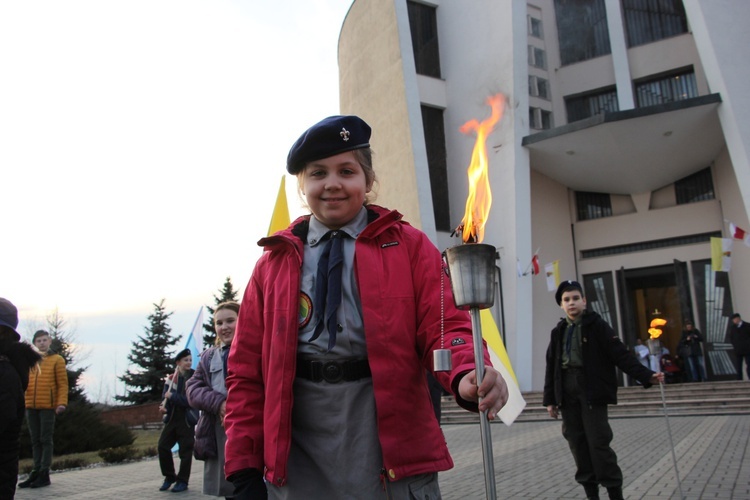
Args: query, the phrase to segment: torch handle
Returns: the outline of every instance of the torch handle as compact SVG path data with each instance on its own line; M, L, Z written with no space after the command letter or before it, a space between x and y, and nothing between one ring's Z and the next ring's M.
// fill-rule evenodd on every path
M496 492L494 469L494 461L492 449L491 432L487 411L479 412L480 420L480 426L485 480L486 496L487 500L497 500ZM480 312L478 307L471 307L470 312L472 326L477 388L481 385L485 372L483 343L480 316ZM480 403L483 398L479 398Z

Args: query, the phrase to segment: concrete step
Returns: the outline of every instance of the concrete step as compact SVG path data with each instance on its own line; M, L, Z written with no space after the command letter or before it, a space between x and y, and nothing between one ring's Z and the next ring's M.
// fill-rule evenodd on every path
M665 385L664 392L668 415L681 416L714 415L750 415L750 381L723 381L715 382L676 384ZM618 404L609 406L609 418L659 417L664 415L664 406L660 389L656 386L646 390L639 386L618 389ZM459 407L450 395L442 399L442 411L441 424L457 424L478 422L479 417ZM542 421L550 418L542 404L543 395L541 391L523 393L527 406L516 421Z

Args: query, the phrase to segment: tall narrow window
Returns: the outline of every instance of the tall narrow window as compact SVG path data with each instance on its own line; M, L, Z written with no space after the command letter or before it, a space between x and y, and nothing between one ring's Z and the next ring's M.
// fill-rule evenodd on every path
M663 0L655 1L633 0L622 0L622 7L625 20L628 47L635 47L688 32L687 19L682 0Z
M584 192L576 192L576 200L578 219L580 221L595 219L612 216L612 212L610 195L606 193Z
M451 231L449 199L447 175L447 160L445 136L443 110L422 105L421 110L427 156L436 229L442 231Z
M436 8L416 2L408 1L407 3L411 34L416 70L418 74L437 78L441 78L438 38Z
M611 271L602 273L583 275L583 282L588 308L598 313L617 333L618 329L617 315L614 286L614 282Z
M694 71L691 69L679 73L639 82L635 84L637 107L644 107L687 99L698 96L698 90Z
M529 35L540 39L543 39L542 21L532 16L528 16L529 24L528 29L529 27Z
M610 42L604 0L554 0L559 42L561 63L565 65L583 61L611 53Z
M530 66L542 69L546 69L546 54L544 49L528 45L528 62Z
M675 189L676 203L679 205L714 199L714 190L710 166L700 171L675 182Z

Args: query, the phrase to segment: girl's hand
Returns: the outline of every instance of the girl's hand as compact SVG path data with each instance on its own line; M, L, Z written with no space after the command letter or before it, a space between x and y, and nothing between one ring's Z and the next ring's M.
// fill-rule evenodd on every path
M509 395L507 385L501 374L496 370L490 366L486 366L484 375L481 386L477 388L476 370L473 370L465 375L459 383L459 396L468 401L479 402L479 412L487 411L488 420L494 420L500 410L504 407L508 400Z

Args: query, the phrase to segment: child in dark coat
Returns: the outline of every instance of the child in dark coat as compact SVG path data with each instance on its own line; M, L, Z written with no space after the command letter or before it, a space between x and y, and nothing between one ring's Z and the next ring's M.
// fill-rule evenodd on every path
M610 326L597 313L587 311L582 287L578 282L568 280L559 285L555 299L566 315L551 332L551 338L546 357L546 368L543 403L551 417L556 419L561 411L563 423L563 434L569 445L577 466L575 478L585 489L587 498L598 499L599 484L606 486L610 499L622 499L622 473L617 463L617 456L610 446L613 435L608 419L607 405L617 403L617 377L615 367L619 368L641 383L646 388L663 381L665 375L648 370L623 344Z

